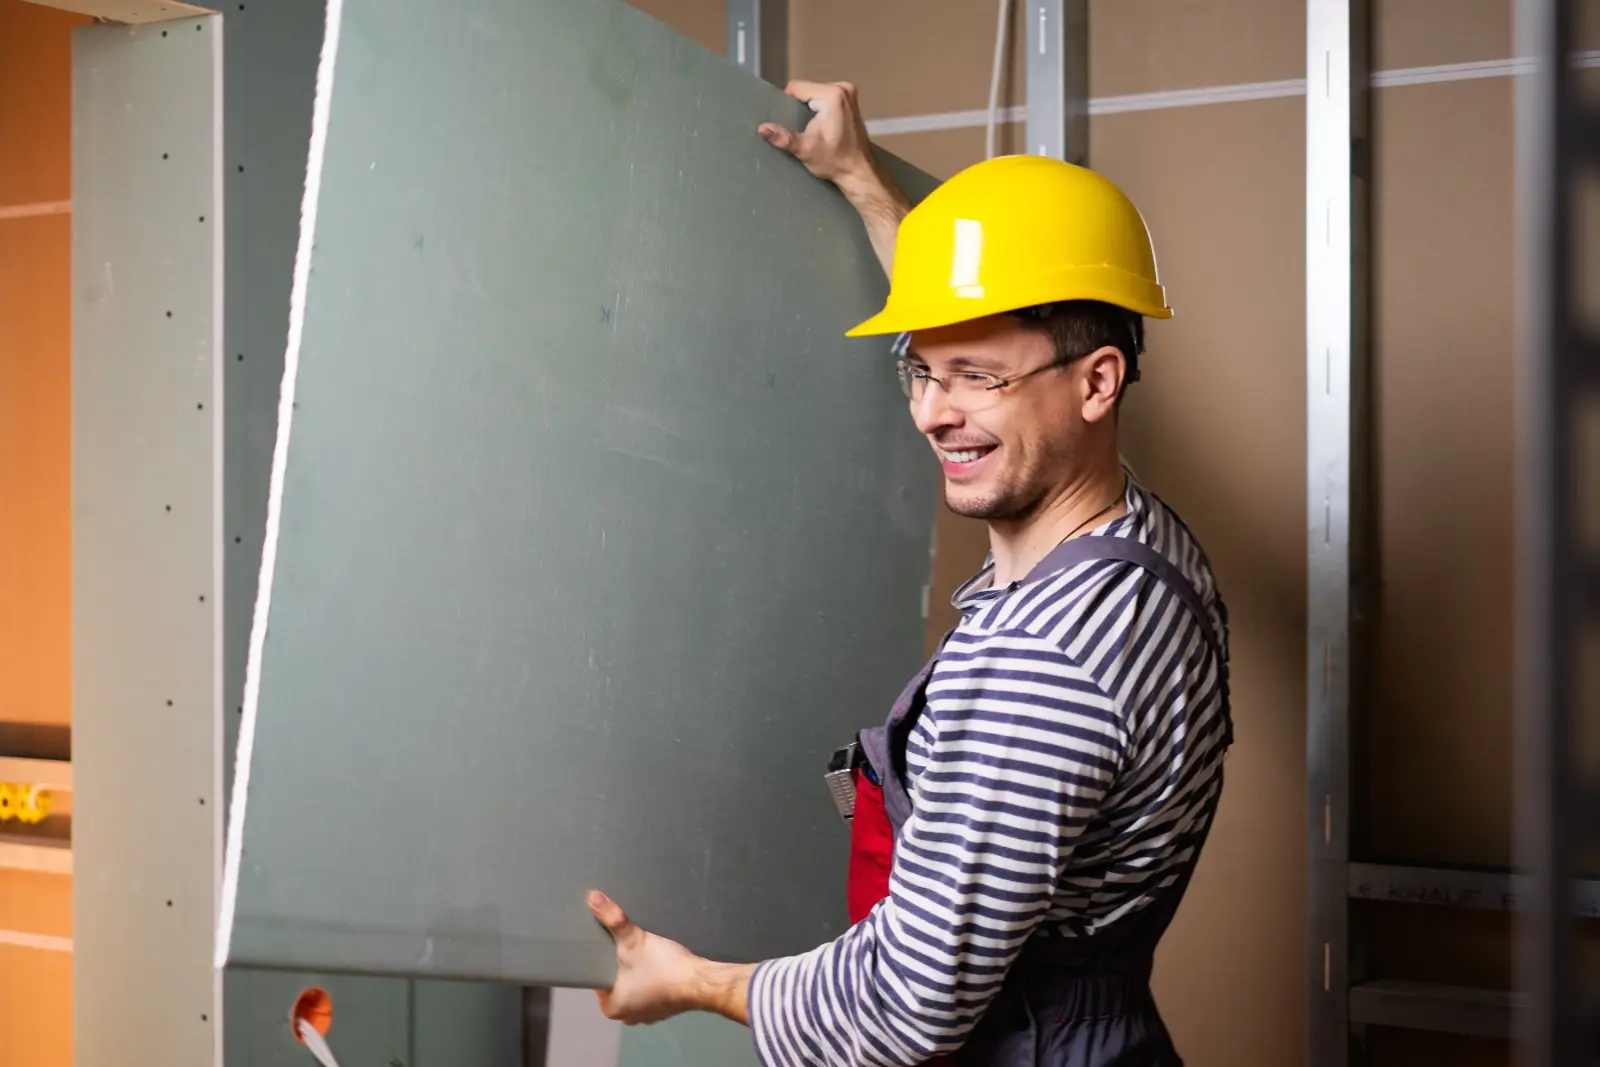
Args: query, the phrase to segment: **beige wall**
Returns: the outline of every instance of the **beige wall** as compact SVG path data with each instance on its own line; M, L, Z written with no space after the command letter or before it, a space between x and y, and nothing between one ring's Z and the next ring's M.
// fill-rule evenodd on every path
M1282 1067L1303 1061L1306 994L1304 200L1304 97L1099 116L1091 124L1091 163L1124 186L1147 215L1177 318L1153 325L1145 375L1126 411L1126 453L1144 479L1182 512L1208 547L1234 614L1233 659L1238 741L1216 833L1158 963L1157 992L1185 1055L1195 1067ZM1439 863L1502 864L1510 860L1512 445L1512 81L1499 78L1383 89L1373 95L1374 438L1379 575L1373 700L1364 770L1354 787L1374 812L1366 831L1375 857ZM986 106L996 5L965 0L791 0L791 74L856 82L870 119L975 109ZM1304 4L1279 0L1091 0L1091 92L1098 97L1304 77ZM1366 910L1374 975L1499 986L1509 983L1509 923L1505 915L1377 908ZM1509 58L1511 0L1375 0L1374 65L1378 70ZM1436 1035L1372 1032L1373 1066L1506 1064L1504 1044ZM948 593L978 562L986 544L981 526L941 514L930 641L952 622ZM982 157L982 128L882 137L882 145L941 177ZM668 23L720 14L722 0L651 0ZM1014 46L1003 103L1020 103L1021 75ZM1019 130L1004 128L1000 150L1017 150Z

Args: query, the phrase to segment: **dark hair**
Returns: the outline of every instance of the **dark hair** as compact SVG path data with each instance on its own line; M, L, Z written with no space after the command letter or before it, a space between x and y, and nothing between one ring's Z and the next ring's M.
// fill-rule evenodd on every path
M1029 307L1014 312L1027 327L1045 333L1051 341L1058 359L1068 360L1087 355L1104 347L1115 347L1123 354L1127 369L1122 391L1116 399L1119 407L1128 386L1139 380L1139 360L1144 344L1144 323L1141 315L1103 302L1088 300L1071 300Z

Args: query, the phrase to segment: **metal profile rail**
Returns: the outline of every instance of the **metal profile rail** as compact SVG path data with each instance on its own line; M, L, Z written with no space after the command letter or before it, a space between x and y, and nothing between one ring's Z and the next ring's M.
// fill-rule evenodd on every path
M1513 1033L1513 1019L1523 1005L1515 994L1505 991L1391 980L1376 980L1356 986L1350 990L1349 1010L1352 1023L1504 1039Z
M1352 757L1361 750L1352 735L1365 719L1369 516L1368 184L1369 0L1308 0L1306 8L1306 225L1307 727L1309 878L1307 966L1308 996L1307 1067L1346 1067L1350 1059L1352 960L1350 941L1349 858L1361 845L1351 834L1365 823L1354 807Z
M727 55L738 66L779 87L784 86L788 79L788 0L727 0L725 14Z
M1600 824L1594 817L1600 778L1590 755L1600 737L1600 692L1583 669L1585 652L1600 631L1600 530L1584 527L1600 510L1600 472L1595 471L1594 432L1600 409L1600 324L1586 320L1579 302L1583 262L1592 262L1600 249L1583 246L1585 229L1577 213L1586 187L1600 182L1600 104L1582 93L1575 64L1581 0L1516 0L1518 50L1535 58L1534 68L1519 87L1517 118L1519 385L1517 697L1518 701L1518 863L1530 874L1531 888L1518 957L1519 984L1530 1008L1516 1020L1527 1067L1576 1067L1593 1064L1600 1035L1600 976L1579 966L1578 931L1570 909L1569 883L1600 855Z
M1512 912L1525 912L1536 888L1531 876L1502 870L1480 870L1411 865L1392 865L1352 862L1349 866L1349 895L1351 899L1414 905L1429 905ZM1571 915L1584 918L1600 918L1600 879L1573 879L1571 883Z
M1583 810L1579 797L1600 798L1600 783L1568 784L1573 772L1557 764L1583 751L1569 719L1556 712L1540 741L1545 761L1522 777L1541 792L1532 830L1546 843L1541 862L1520 861L1523 873L1367 862L1359 781L1368 696L1366 624L1370 615L1368 247L1370 0L1307 0L1307 345L1306 354L1308 606L1307 685L1310 868L1308 1065L1348 1067L1364 1027L1379 1026L1507 1039L1529 1029L1577 1035L1575 999L1545 1016L1532 993L1405 981L1363 973L1363 907L1375 902L1507 911L1542 924L1544 952L1535 969L1549 995L1572 988L1571 949L1576 921L1600 916L1600 881L1581 877L1576 827L1563 826L1561 813ZM1539 339L1555 353L1524 424L1547 437L1520 477L1533 488L1532 514L1543 517L1535 531L1538 599L1529 611L1538 625L1522 629L1546 705L1565 707L1576 657L1577 598L1600 606L1600 561L1578 558L1568 492L1574 488L1573 422L1583 383L1592 391L1600 384L1596 338L1572 324L1568 297L1555 302L1550 293L1574 293L1570 250L1574 160L1595 158L1600 118L1575 115L1574 0L1518 0L1545 13L1545 48L1518 47L1520 55L1534 56L1530 80L1559 67L1546 98L1522 114L1551 124L1543 133L1550 180L1523 181L1523 195L1534 197L1549 272L1529 290L1546 303L1536 310L1538 322L1553 325ZM1590 855L1600 854L1600 824L1584 826ZM1536 1061L1541 1067L1577 1065L1565 1059ZM1550 412L1557 401L1568 406L1558 418Z

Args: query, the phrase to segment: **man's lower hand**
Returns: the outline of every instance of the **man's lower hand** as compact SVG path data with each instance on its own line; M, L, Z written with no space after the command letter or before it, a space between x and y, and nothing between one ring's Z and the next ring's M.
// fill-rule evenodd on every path
M588 901L592 914L611 933L617 949L618 971L612 988L597 992L600 1009L606 1017L630 1025L655 1023L692 1010L715 1012L740 1023L747 1023L747 990L753 967L713 963L694 955L682 945L646 931L631 922L621 907L599 892L593 892Z

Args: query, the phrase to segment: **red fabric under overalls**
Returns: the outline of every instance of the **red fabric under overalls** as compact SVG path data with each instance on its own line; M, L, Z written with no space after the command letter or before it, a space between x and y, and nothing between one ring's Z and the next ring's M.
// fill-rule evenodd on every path
M882 788L868 779L862 768L854 770L856 790L847 881L847 906L850 924L854 925L862 920L878 902L888 895L894 836L885 808Z
M1158 902L1120 924L1113 933L1080 942L1035 934L1016 961L1002 988L960 1052L930 1062L933 1067L1183 1067L1149 994L1148 984L1155 947L1170 921L1192 875L1194 860ZM854 770L856 790L847 881L847 908L851 925L861 922L888 895L895 840L910 811L902 781L905 743L924 705L924 691L938 657L938 651L901 694L885 726L861 734L868 765ZM1141 543L1111 536L1091 536L1066 542L1047 556L1023 581L1030 581L1095 559L1116 559L1142 566L1170 588L1198 619L1208 642L1221 660L1226 744L1232 743L1225 651L1196 590L1174 565ZM1197 860L1213 814L1209 812L1193 853Z

